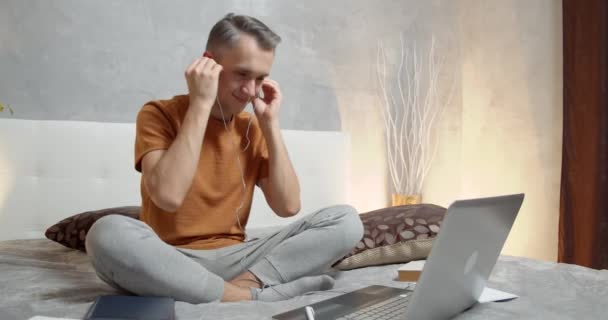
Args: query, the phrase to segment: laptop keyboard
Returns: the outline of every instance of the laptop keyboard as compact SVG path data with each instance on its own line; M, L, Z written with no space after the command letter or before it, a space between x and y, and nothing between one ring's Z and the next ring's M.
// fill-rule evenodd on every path
M405 312L405 309L409 301L410 295L399 295L394 297L375 304L374 304L350 314L341 317L336 320L370 320L375 319L384 320L402 318Z

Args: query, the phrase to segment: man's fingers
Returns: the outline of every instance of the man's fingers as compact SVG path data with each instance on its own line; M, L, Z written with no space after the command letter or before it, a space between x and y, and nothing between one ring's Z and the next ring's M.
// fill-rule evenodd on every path
M214 60L206 57L202 57L199 61L195 67L193 71L194 71L198 74L211 74L213 69L216 65L218 65Z
M192 62L187 68L185 72L186 77L187 76L191 74L198 64L202 58L198 58L193 61Z
M269 81L265 81L262 86L262 88L264 95L264 99L262 100L268 104L280 95L276 83L273 83Z
M272 79L267 78L267 79L264 80L264 83L272 84L274 86L278 88L279 84L278 86L278 82Z
M203 57L197 65L195 69L196 69L197 74L202 74L202 71L205 70L206 65L209 64L209 59L205 57Z
M219 64L215 63L212 67L211 69L214 75L218 76L223 69L223 66Z

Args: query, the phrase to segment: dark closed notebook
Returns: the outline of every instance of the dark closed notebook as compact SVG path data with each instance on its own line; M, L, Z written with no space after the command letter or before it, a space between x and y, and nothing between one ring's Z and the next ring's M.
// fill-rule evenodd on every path
M160 297L121 296L117 295L109 295L107 296L99 296L95 301L85 316L85 320L142 320L175 320L174 300L172 298Z

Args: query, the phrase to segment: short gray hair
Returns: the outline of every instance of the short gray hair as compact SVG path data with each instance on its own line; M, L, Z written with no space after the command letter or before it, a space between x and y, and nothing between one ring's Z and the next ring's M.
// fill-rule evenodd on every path
M213 26L210 32L206 46L207 50L222 47L226 47L231 48L235 46L242 33L252 36L256 41L259 47L265 50L274 51L277 45L281 42L281 38L262 22L255 18L244 15L236 15L231 12Z

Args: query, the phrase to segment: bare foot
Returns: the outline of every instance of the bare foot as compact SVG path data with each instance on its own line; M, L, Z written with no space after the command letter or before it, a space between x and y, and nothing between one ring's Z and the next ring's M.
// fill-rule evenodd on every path
M243 288L261 288L262 286L262 282L252 273L248 271L239 275L233 279L228 282L232 284Z
M252 300L252 296L250 288L245 288L234 285L228 282L224 282L224 292L221 301L224 302L230 302L246 300Z

